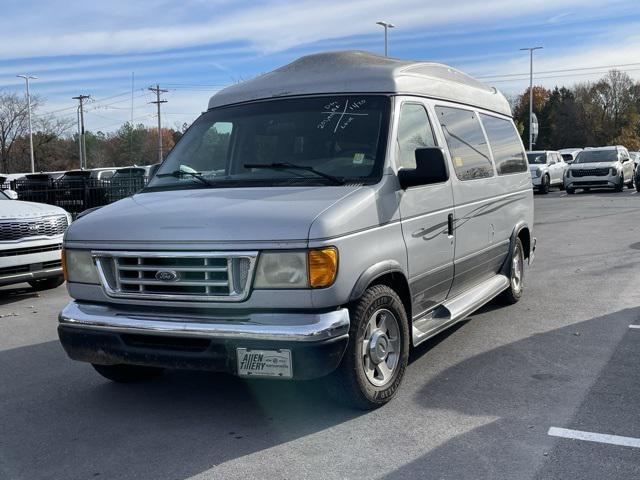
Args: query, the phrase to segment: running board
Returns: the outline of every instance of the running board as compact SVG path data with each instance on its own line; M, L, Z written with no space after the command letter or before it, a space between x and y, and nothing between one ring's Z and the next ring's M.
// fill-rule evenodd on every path
M416 346L447 328L464 319L470 314L491 300L509 287L509 280L506 276L499 274L482 283L456 297L445 302L429 313L413 321L412 332L412 344Z

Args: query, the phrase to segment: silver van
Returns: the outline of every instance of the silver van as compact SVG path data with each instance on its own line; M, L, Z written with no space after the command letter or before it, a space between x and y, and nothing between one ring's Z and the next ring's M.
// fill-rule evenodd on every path
M83 216L70 226L63 245L69 294L75 299L60 312L58 333L70 358L91 363L101 375L122 382L154 377L166 367L225 371L247 378L302 379L323 378L333 396L359 408L374 408L391 400L402 382L410 349L456 323L498 295L511 304L522 296L525 265L533 260L533 191L524 148L512 121L508 102L499 92L446 65L388 59L359 51L310 55L249 81L224 89L211 98L208 109L191 126L141 192Z

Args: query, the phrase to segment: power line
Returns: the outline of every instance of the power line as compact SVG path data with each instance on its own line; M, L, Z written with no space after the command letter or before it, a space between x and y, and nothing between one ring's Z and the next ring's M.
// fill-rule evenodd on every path
M536 72L539 74L566 73L571 72L576 72L586 70L598 70L607 69L628 67L635 66L640 66L640 61L635 63L623 64L607 65L588 67L576 67L567 69L553 70L542 71ZM480 79L493 78L516 77L524 76L528 76L530 73L513 73L511 74L506 74L484 75L474 76L474 78Z

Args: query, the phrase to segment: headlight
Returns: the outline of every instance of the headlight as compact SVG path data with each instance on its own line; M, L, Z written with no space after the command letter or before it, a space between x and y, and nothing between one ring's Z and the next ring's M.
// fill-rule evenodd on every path
M330 286L334 281L337 273L338 251L332 247L327 248L299 251L267 252L261 253L256 270L254 285L255 289L286 289L319 288Z
M94 284L99 284L99 280L96 267L89 251L81 250L62 250L62 262L65 281L72 282Z
M619 175L619 171L618 171L617 167L612 167L611 170L611 175L615 176Z
M537 167L534 171L534 177L539 177L541 174L541 170L538 168Z
M567 169L565 173L566 177L571 177L571 170L569 169Z

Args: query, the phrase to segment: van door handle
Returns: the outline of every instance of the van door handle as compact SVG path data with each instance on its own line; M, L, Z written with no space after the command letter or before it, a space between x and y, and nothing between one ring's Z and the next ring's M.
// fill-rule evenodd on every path
M448 234L449 236L453 236L453 230L454 218L453 213L450 213L448 216Z

